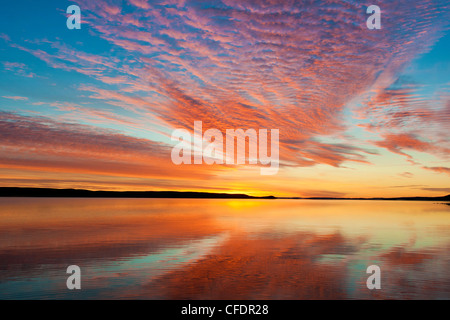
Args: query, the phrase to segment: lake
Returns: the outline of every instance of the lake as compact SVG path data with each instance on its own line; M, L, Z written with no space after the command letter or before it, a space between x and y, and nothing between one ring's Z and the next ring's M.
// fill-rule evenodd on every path
M450 206L441 203L405 201L286 200L150 199L19 198L0 198L0 299L450 299ZM368 290L366 268L371 265L378 265L381 271L381 290ZM72 264L81 268L81 290L67 290L67 268Z

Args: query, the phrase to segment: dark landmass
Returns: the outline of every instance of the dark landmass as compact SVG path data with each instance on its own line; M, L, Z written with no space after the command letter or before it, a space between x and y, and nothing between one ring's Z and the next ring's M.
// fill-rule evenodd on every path
M367 198L344 198L322 197L314 197L304 198L300 197L282 198L276 198L279 199L300 199L321 200L375 200L396 201L394 200L401 201L450 201L450 195L445 195L447 196L431 197L399 197L385 198L381 197Z
M215 193L201 192L167 191L95 191L79 189L62 189L40 188L26 188L4 187L0 187L0 197L65 197L70 198L74 197L81 198L163 198L216 199L300 199L323 200L387 200L410 201L450 201L450 195L438 197L407 197L385 198L343 198L321 197L276 197L272 196L258 197L242 194Z
M20 188L0 187L0 197L65 197L70 198L74 197L79 198L178 198L221 199L276 199L272 196L262 197L251 196L244 194L210 193L206 192L193 192L171 191L95 191L79 189L62 189L40 188Z

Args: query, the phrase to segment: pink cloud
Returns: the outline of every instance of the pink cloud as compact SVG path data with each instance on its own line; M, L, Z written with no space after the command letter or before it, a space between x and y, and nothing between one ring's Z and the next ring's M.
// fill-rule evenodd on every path
M0 167L5 168L10 168L46 171L57 171L61 173L83 173L90 174L147 178L167 180L178 179L196 180L201 179L207 180L223 169L217 166L199 166L187 169L172 164L170 160L170 148L162 144L150 140L131 137L112 130L102 129L91 126L60 122L43 117L26 117L0 111L0 137L4 151L0 157Z
M428 167L424 166L423 168L427 170L429 170L433 171L437 173L445 173L450 175L450 167Z
M426 152L446 157L450 156L450 149L445 147L437 146L431 142L424 141L412 134L402 133L400 134L387 134L383 136L385 140L373 142L374 144L380 147L385 148L392 152L405 156L412 159L411 155L405 153L405 150L409 150L422 152Z
M150 9L150 5L149 5L148 1L144 0L129 0L130 3L139 8L144 9Z
M3 98L8 99L19 101L24 101L29 99L27 97L17 96L2 96Z
M367 113L382 109L380 121L368 124L375 132L383 124L398 128L413 118L434 119L437 115L425 108L424 100L411 88L389 89L399 72L418 55L426 51L437 41L444 22L437 18L446 9L427 2L420 4L420 13L406 1L383 4L383 11L390 15L379 32L368 32L360 2L328 2L324 5L266 1L224 1L222 5L204 7L188 1L184 2L129 0L136 10L125 14L120 1L80 1L85 9L84 17L95 35L109 42L113 50L128 58L121 60L105 55L87 53L57 42L46 43L53 51L15 46L34 55L55 68L78 72L101 82L101 85L81 84L79 90L93 92L89 97L133 112L140 116L147 112L162 120L164 126L192 129L194 120L202 120L206 128L225 130L229 128L281 128L281 157L286 165L307 166L322 163L338 167L347 161L369 163L366 156L373 153L357 146L362 141L342 142L340 138L348 130L344 112L346 105L356 97L363 97L368 91L376 93L365 101ZM448 148L436 149L417 133L413 135L379 131L384 140L374 143L379 147L404 155L404 150L414 150L442 155ZM334 139L335 143L318 142L323 138ZM406 23L418 20L422 23Z

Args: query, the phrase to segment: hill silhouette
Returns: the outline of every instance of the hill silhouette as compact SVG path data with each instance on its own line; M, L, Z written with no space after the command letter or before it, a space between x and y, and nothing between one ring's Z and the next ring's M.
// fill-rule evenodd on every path
M260 197L251 196L244 194L212 193L205 192L163 191L96 191L80 189L63 189L41 188L26 188L4 187L0 187L0 197L71 197L94 198L194 198L217 199L276 199L272 196Z
M321 197L280 197L270 196L258 197L245 194L215 193L186 191L96 191L80 189L64 189L42 188L0 187L0 197L64 197L73 198L77 197L82 198L163 198L216 199L289 199L334 200L388 200L411 201L450 201L450 195L435 197L401 197L385 198L381 197L371 198L343 198Z

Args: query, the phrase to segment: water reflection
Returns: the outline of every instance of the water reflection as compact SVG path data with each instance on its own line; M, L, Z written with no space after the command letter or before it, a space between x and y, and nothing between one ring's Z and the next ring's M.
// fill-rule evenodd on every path
M450 209L447 205L424 202L288 200L230 200L108 199L0 198L0 298L63 299L82 298L207 299L370 299L376 298L450 299L450 214ZM82 268L82 291L70 291L66 289L66 267L73 263ZM382 272L382 289L371 291L366 288L366 267L372 264L380 265Z

